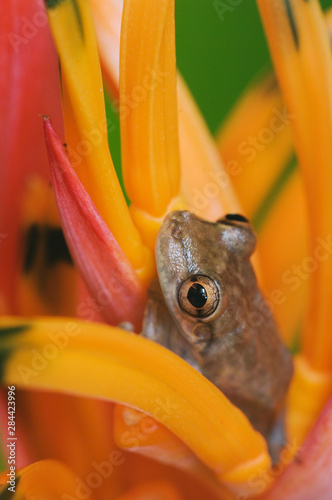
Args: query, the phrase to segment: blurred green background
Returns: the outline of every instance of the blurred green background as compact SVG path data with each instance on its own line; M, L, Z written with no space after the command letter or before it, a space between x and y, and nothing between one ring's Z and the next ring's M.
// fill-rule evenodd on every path
M203 114L211 131L215 133L221 123L231 110L238 97L252 79L263 69L271 66L267 47L255 0L175 0L177 63ZM118 169L120 165L120 153L118 120L107 105L108 113L114 123L115 127L110 136L110 146L114 163ZM321 5L325 8L332 5L332 0L322 0ZM233 7L231 3L239 3Z
M226 0L219 1L187 0L175 0L176 8L176 26L177 60L178 66L188 84L211 129L214 133L231 108L244 88L263 66L267 66L269 59L268 52L256 4L253 0L237 0L238 5L234 7Z
M178 66L189 86L212 132L216 131L221 122L225 118L240 94L248 84L262 68L271 66L267 47L256 3L254 0L175 0L176 10L176 28L177 60ZM332 5L332 0L321 0L321 5L325 8ZM230 5L237 3L237 7Z

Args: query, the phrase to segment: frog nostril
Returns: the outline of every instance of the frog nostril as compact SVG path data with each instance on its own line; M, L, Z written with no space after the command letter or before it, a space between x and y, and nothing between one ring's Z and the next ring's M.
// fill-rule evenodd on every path
M182 231L180 226L178 220L173 220L170 226L170 231L172 236L176 239L181 239L182 237Z

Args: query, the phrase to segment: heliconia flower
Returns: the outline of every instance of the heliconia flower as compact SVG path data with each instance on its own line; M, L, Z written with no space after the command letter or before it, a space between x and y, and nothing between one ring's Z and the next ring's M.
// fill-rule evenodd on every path
M17 424L23 444L13 481L11 468L0 475L4 498L12 479L15 486L14 498L108 499L131 500L203 498L234 500L254 498L294 500L298 498L328 500L331 459L331 399L322 411L332 392L330 314L332 264L329 260L331 216L329 205L331 186L331 56L325 21L317 1L257 0L282 92L271 74L262 78L248 90L219 133L215 143L182 77L175 70L174 0L140 0L46 0L46 11L59 59L65 137L59 120L59 107L47 99L58 91L53 47L49 46L50 93L45 93L45 108L37 110L40 131L43 122L51 173L52 193L49 189L43 155L39 174L15 192L13 180L8 184L14 196L16 244L11 247L17 256L19 225L23 226L26 241L23 260L28 272L11 283L14 261L7 248L5 263L8 268L0 290L0 310L21 315L0 318L1 382L16 399ZM148 286L155 275L153 248L162 219L172 210L186 208L207 219L216 220L226 212L242 212L252 219L261 245L254 261L258 278L289 346L297 343L301 320L300 346L286 414L288 440L273 469L265 440L221 391L176 354L140 336ZM117 100L121 129L122 167L125 187L131 202L129 209L109 152L101 69L107 86ZM274 126L287 123L251 161L252 172L245 171L244 156L252 153L245 140L251 134L260 134L273 121ZM9 125L2 177L22 180L30 166L18 170L12 158L14 139L21 136L14 120ZM22 82L31 81L32 66L12 56L21 41L13 32L12 51L7 51L4 67L11 62L25 75L12 87L2 82L5 92L22 92ZM310 284L304 277L292 295L286 296L288 269L315 266ZM11 26L29 16L37 9L46 28L45 9L36 1L30 11L15 14L14 2L7 0L0 9L11 14ZM6 428L6 390L1 396L0 419ZM293 141L304 183L304 192L292 154ZM22 124L29 113L13 107ZM32 158L29 148L17 152ZM124 322L134 333L117 327ZM289 225L289 212L297 221ZM34 98L40 90L32 84ZM79 272L86 287L77 281ZM36 145L41 148L41 138L35 138ZM10 207L6 196L2 207ZM309 291L310 307L305 305ZM16 199L23 199L21 210ZM49 317L30 317L39 313Z

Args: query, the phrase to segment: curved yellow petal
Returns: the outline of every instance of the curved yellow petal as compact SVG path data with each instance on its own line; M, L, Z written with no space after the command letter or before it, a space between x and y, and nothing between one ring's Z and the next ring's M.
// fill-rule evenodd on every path
M65 2L50 2L48 8L49 21L60 58L63 93L63 103L67 145L72 164L102 217L136 270L144 267L148 258L139 234L132 221L116 174L108 147L107 124L105 112L101 74L93 23L89 3L85 0L69 0Z
M253 489L247 478L268 469L270 462L265 442L261 435L253 430L245 416L212 384L180 358L161 346L117 328L67 319L43 319L35 320L10 318L1 321L4 358L3 382L21 387L80 394L120 402L139 409L152 416L168 428L188 446L221 480L227 482L233 489Z

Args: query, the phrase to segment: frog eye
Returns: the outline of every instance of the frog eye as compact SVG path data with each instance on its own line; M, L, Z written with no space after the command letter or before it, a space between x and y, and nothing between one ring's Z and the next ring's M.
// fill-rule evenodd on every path
M220 302L220 296L219 289L215 281L210 277L203 275L194 275L183 281L178 291L178 301L181 308L183 310L189 315L194 317L205 318L211 315L217 308Z

